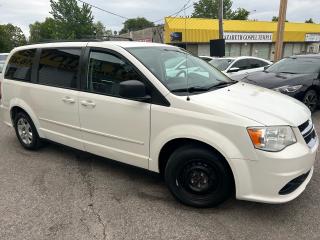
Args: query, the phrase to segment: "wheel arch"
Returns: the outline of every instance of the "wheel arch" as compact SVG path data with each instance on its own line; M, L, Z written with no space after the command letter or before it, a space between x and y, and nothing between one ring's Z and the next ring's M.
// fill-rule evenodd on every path
M14 119L16 114L20 111L22 111L26 113L31 119L36 128L40 138L42 138L44 137L41 131L39 131L40 129L40 125L37 117L36 116L36 115L30 106L29 106L23 101L19 99L13 99L10 103L10 108L9 106L11 120L14 127Z
M208 149L218 155L225 163L229 170L231 174L234 188L236 188L236 176L233 168L229 161L228 161L226 156L214 147L211 145L203 141L192 138L184 138L180 137L182 138L176 138L172 139L164 144L159 153L158 162L158 170L161 175L164 175L165 168L167 163L170 156L176 149L185 145L191 144L195 146Z

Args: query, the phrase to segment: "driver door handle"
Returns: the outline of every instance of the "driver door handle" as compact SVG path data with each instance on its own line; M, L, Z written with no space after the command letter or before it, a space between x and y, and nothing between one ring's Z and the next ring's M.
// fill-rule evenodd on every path
M84 100L80 102L82 106L87 107L89 107L94 108L96 105L93 101L89 100Z

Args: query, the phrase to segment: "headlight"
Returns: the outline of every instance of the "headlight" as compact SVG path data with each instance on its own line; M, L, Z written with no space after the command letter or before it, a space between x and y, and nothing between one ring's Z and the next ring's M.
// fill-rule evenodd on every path
M279 88L274 88L274 90L279 92L286 93L292 93L297 91L303 87L303 85L297 85L293 86L285 85L287 86L277 87Z
M253 127L247 128L247 130L254 146L258 149L266 151L275 152L281 151L282 150L288 146L293 144L297 142L296 138L293 131L291 127L287 126L277 126L275 127Z

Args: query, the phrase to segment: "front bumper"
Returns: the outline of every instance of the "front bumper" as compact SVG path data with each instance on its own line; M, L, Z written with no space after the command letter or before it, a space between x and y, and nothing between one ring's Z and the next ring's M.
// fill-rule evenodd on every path
M288 147L280 152L274 153L257 150L257 154L258 160L232 159L233 165L241 171L237 171L235 178L236 184L236 195L237 199L268 203L284 203L292 200L298 197L305 189L312 177L314 169L314 164L319 144L318 137L315 144L312 148L308 147L300 134L297 143ZM294 190L284 194L280 194L281 190L286 187L289 182L301 176L301 175L305 175L305 177Z

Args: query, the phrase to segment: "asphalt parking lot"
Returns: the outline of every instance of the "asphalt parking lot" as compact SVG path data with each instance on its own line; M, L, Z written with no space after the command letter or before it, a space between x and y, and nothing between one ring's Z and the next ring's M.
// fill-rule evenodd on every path
M184 206L175 201L158 175L149 172L53 144L48 145L37 152L29 152L20 147L13 130L0 123L0 239L86 239L213 239L309 239L320 239L320 176L319 155L316 163L314 176L306 191L297 199L289 203L281 205L270 205L239 201L231 199L218 208L204 209L195 209ZM320 132L320 110L314 116L314 121L317 125L318 132Z

